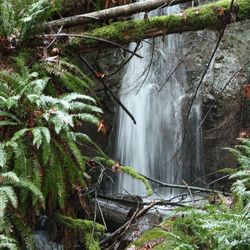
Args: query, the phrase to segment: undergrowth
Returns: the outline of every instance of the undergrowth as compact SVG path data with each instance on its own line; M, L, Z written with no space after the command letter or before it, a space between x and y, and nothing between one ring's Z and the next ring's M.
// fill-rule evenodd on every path
M249 212L250 206L250 139L241 139L241 144L234 149L229 149L235 156L239 164L238 169L231 169L231 173L230 178L233 182L231 189L233 196L227 197L221 196L217 197L218 201L215 205L209 204L198 207L192 207L188 206L177 209L172 215L165 219L163 223L156 228L146 232L138 239L127 249L138 249L149 246L153 249L160 250L170 249L189 250L201 249L222 250L246 250L250 249L250 216Z

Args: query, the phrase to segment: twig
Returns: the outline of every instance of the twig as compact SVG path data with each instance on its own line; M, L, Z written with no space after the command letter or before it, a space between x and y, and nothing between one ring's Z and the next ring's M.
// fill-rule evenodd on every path
M184 62L187 56L198 43L204 39L204 35L208 32L206 31L204 31L201 37L197 42L193 44L187 52L179 61L169 75L158 91L159 92L161 91L166 84L170 79L172 76L183 62Z
M108 78L116 74L130 61L134 55L132 54L120 67L113 72L108 75L105 76L105 78ZM137 44L134 50L134 53L137 51L141 43L141 41L137 42Z
M124 105L115 95L111 89L105 82L104 78L103 77L99 77L98 75L92 67L82 55L80 55L80 57L84 62L86 65L90 70L95 77L102 83L105 88L118 104L132 120L134 123L135 125L136 123L136 121L132 114L130 112Z
M76 37L84 39L90 39L101 42L106 43L112 45L116 47L119 47L128 52L138 57L139 58L143 58L143 57L135 52L134 52L130 50L124 46L120 44L114 42L101 38L99 38L87 35L71 34L61 33L63 34L45 34L44 37Z
M153 61L154 56L155 40L153 37L152 44L152 51L150 61L147 67L147 72L143 80L138 89L139 90L137 90L135 95L137 95L140 91L147 79L150 72ZM145 70L143 73L144 76L145 72Z
M139 218L149 211L152 208L157 205L161 205L161 201L153 201L150 205L144 208L138 212L137 210L128 222L127 222L111 234L100 242L100 245L106 249L107 249L107 243L112 240L113 242L117 240L117 238L118 238L123 235L123 234L130 226L133 222L134 220Z
M187 183L183 180L184 181L182 181L188 190L190 196L192 201L193 205L195 205L194 198L190 189Z
M194 102L200 88L206 75L211 63L218 48L222 38L223 37L226 26L225 24L221 32L218 40L212 54L211 55L209 61L206 66L201 78L196 88L194 95L190 104L186 119L188 121L192 108Z
M146 176L141 174L144 177L148 180L152 182L156 183L163 187L177 188L182 189L186 189L187 187L185 185L173 184L166 183L152 178ZM229 196L233 195L232 194L228 192L224 192L216 190L205 188L197 187L193 186L189 186L189 189L195 191L203 192L208 193L216 193L225 195Z
M220 96L223 92L228 86L235 77L250 63L250 60L245 64L230 77L230 79L229 79L221 90L216 97L216 98L209 108L209 109L205 115L197 128L195 135L199 132L198 131L206 119L211 110L220 97Z
M28 66L28 68L31 68L34 63L39 60L40 57L38 55ZM54 38L45 48L46 51L51 47L56 40L56 38ZM63 26L61 26L58 31L57 34L58 35L60 33L63 28Z
M94 220L93 219L94 224L92 230L92 232L90 242L92 243L94 236L95 229L96 225L96 220L97 208L96 201L95 203ZM97 192L95 190L95 198L97 196Z
M105 219L100 205L97 199L95 199L98 206L98 208L100 212L101 217L105 228L106 231L107 229L107 227Z
M195 91L195 93L190 105L189 108L187 116L187 121L189 118L189 116L191 112L192 106L197 95L200 87L201 87L203 80L204 79L207 72L213 59L216 52L218 48L225 31L227 25L226 22L223 26L223 27L218 40L215 47L213 52L206 67ZM234 0L231 0L230 11L230 15L232 15ZM232 16L229 17L232 18Z

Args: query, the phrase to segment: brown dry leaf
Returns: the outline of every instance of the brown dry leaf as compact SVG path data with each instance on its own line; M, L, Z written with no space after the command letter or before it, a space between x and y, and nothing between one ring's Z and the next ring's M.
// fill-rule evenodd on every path
M103 79L105 76L105 74L100 72L96 72L96 77L100 79Z
M106 135L107 133L107 129L104 123L104 120L102 120L98 123L97 127L97 129L98 127L97 132L101 132L100 131L104 134Z
M120 171L121 170L120 165L120 163L119 162L115 162L115 165L112 166L112 170L113 172Z
M218 11L220 16L223 16L225 13L225 8L219 8Z

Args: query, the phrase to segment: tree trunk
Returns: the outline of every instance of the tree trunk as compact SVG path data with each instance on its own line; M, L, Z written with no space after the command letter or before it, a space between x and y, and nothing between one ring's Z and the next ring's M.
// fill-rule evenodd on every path
M146 0L148 1L134 3L111 8L98 11L85 14L68 17L57 20L51 21L46 24L45 28L59 27L62 26L67 27L79 25L84 24L93 23L99 21L103 21L114 18L120 17L129 16L136 13L142 12L146 12L154 10L161 7L165 7L179 4L193 1L191 0L174 0L176 1L168 0Z
M79 48L82 52L86 51L98 49L103 46L107 47L109 44L103 40L105 39L120 44L126 44L133 41L138 41L143 39L175 33L181 33L187 31L194 31L201 30L206 28L216 30L221 29L225 25L237 21L245 20L250 18L250 0L240 0L236 1L231 9L231 4L232 0L224 0L209 4L198 7L186 9L186 10L179 14L175 14L166 16L157 16L143 20L134 20L119 22L104 26L82 34L82 37L74 38L67 43L66 47L72 49L79 51ZM98 39L102 39L99 42Z
M119 195L118 195L110 197L108 196L103 196L103 198L97 197L99 198L94 198L90 200L90 207L93 215L94 217L96 212L96 217L98 221L98 222L103 223L103 219L104 219L109 230L113 231L120 227L121 226L133 215L136 210L138 206L141 208L141 204L140 206L136 204L137 199L140 205L141 201L142 203L142 198L137 196Z

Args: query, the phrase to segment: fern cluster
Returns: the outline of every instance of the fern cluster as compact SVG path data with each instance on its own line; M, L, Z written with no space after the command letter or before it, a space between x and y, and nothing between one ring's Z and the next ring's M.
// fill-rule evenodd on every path
M235 147L237 148L233 149L229 149L234 155L236 158L240 166L239 168L234 170L230 177L230 179L234 180L234 182L231 189L237 198L238 206L244 209L247 215L249 213L250 205L250 139L245 139L243 138L239 140L243 143L242 144Z
M187 206L176 211L167 218L160 226L145 233L139 239L132 243L139 248L144 247L148 244L155 244L152 249L162 250L169 249L191 250L200 249L223 250L246 250L250 249L250 215L249 211L250 205L250 139L240 139L242 144L233 149L229 149L235 156L239 165L238 168L231 169L230 179L234 181L232 184L231 189L233 196L231 197L218 196L216 204L203 205L197 208Z
M0 36L6 37L10 43L10 45L15 47L19 44L39 31L39 29L42 25L54 11L55 9L59 8L60 2L59 0L54 1L46 0L0 0Z
M81 131L81 126L88 122L97 125L99 121L98 115L103 111L96 106L96 101L88 95L72 92L55 96L45 94L48 89L56 89L52 79L29 69L25 65L24 60L16 59L17 72L0 71L0 78L0 174L0 215L3 224L8 225L8 221L12 220L13 213L9 214L8 206L17 211L25 223L28 213L37 213L47 205L48 215L57 210L64 211L66 206L65 202L76 192L76 188L87 189L83 174L85 170L86 164L89 159L84 153L78 143L94 147L101 157L106 157L97 145L86 134ZM5 244L13 244L13 240L8 237L12 235L5 230L1 231ZM11 222L16 228L20 227L20 223ZM22 187L18 194L18 199L15 188ZM20 242L19 235L15 242ZM25 233L24 228L19 231ZM18 201L21 206L17 207ZM32 207L31 212L28 207Z

